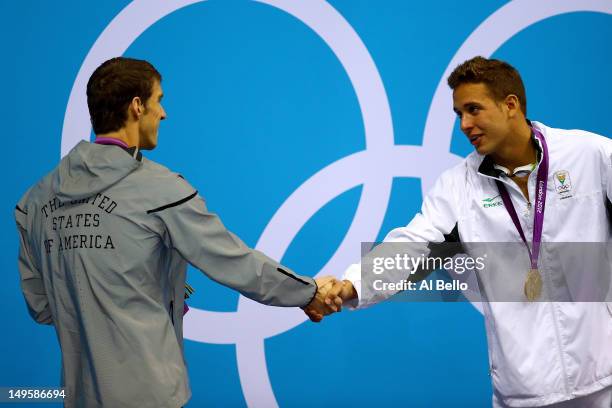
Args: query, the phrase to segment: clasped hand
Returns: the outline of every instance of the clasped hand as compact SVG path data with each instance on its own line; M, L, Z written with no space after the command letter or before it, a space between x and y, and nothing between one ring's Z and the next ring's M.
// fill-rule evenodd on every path
M331 276L328 276L315 279L318 289L312 301L307 306L302 308L311 321L316 322L320 322L324 316L341 311L343 302L351 299L356 296L352 283L347 280L341 281Z

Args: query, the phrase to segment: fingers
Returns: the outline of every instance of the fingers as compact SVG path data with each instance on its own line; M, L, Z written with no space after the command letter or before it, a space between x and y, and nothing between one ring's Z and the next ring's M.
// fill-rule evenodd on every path
M329 290L331 290L337 282L336 278L332 276L324 276L326 277L317 278L316 280L318 287L317 293L314 299L318 301L317 307L319 311L326 315L339 311L337 306L335 304L331 305L325 305L325 299Z
M325 305L324 301L324 297L317 293L314 298L309 305L303 308L304 311L311 321L315 322L319 322L326 316L334 312L334 310L326 305Z
M343 301L339 295L343 290L345 282L341 281L336 281L330 289L326 292L324 301L326 305L327 305L335 311L340 311Z
M358 295L352 282L348 280L343 280L344 284L342 288L342 290L339 295L342 298L343 302L357 298Z
M347 282L338 281L334 276L325 276L315 279L317 286L317 292L314 298L308 306L304 308L304 312L308 316L310 320L317 323L323 320L324 316L341 311L343 300L342 296L346 294L348 290L346 286Z
M317 312L313 309L312 309L309 308L304 310L305 314L308 316L311 321L315 323L319 323L323 318L323 315Z

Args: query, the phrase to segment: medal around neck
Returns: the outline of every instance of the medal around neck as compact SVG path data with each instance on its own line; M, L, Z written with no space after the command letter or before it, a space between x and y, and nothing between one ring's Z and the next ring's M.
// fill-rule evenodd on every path
M528 301L532 302L536 300L540 297L542 290L542 278L538 269L538 263L539 253L542 236L545 208L549 161L547 144L543 135L538 129L532 127L532 132L541 145L542 154L537 174L536 183L535 211L533 225L532 245L533 251L528 244L517 214L509 194L504 184L499 180L495 181L498 187L504 205L529 254L531 265L524 287L524 293Z
M524 287L524 293L528 301L531 302L536 301L540 297L542 290L542 279L538 269L531 268L528 272L526 281Z

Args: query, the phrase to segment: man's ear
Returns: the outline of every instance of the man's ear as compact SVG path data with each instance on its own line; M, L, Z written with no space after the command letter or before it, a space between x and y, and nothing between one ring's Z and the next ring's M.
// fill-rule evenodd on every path
M521 109L520 102L517 96L513 94L507 95L504 101L504 104L507 110L509 118L513 118L517 116L516 115L520 113Z
M131 102L129 108L130 111L134 118L137 119L144 114L144 106L141 101L140 97L134 97Z

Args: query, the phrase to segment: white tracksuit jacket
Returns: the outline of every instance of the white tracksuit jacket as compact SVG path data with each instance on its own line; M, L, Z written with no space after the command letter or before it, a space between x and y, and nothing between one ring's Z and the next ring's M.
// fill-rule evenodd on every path
M608 295L605 302L483 302L492 378L497 399L507 406L528 407L547 405L591 394L612 385L612 304ZM610 239L610 218L607 212L612 195L612 140L585 131L556 129L532 122L543 133L549 149L549 172L542 243L577 242L609 243ZM417 242L440 243L453 234L463 243L523 242L503 204L484 206L483 200L495 197L500 201L492 160L474 152L458 165L443 173L424 200L421 210L407 226L391 230L384 242ZM505 177L505 182L528 242L531 242L533 230L533 211L517 185ZM363 290L360 263L347 268L344 278L353 282L359 296L356 308L367 307L390 296L386 293ZM550 254L541 251L540 258L545 290L555 278L556 271L565 267ZM528 185L529 197L535 198L536 170L530 174ZM526 272L529 263L525 249L525 261L508 273ZM569 181L569 188L562 189L557 176L561 171ZM600 282L610 288L610 269L604 272L608 281ZM485 273L478 278L486 283Z

